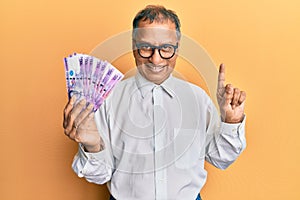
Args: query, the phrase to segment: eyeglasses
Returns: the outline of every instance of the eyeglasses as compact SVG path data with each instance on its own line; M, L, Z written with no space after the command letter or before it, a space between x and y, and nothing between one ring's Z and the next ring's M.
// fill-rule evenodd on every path
M175 54L176 50L178 47L178 43L175 45L169 44L165 44L158 46L151 45L146 43L139 43L141 44L136 44L136 46L138 50L139 55L143 58L149 58L152 56L153 56L155 49L158 49L159 55L164 59L171 59Z

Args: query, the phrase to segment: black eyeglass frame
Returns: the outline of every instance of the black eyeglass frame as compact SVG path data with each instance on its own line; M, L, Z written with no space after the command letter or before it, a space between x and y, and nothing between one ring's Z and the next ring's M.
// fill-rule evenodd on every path
M153 45L145 43L136 43L135 46L137 47L138 53L142 58L147 58L145 59L152 57L154 53L155 49L158 49L159 54L161 58L166 59L171 59L175 54L178 47L178 43L177 41L176 45L169 44L165 44L158 46ZM174 49L174 50L173 54L169 57L163 57L161 53L162 47L163 49L166 45L169 46L173 47ZM150 47L152 51L152 52L149 56L145 56L147 57L141 55L140 50L140 48L144 45L146 45Z

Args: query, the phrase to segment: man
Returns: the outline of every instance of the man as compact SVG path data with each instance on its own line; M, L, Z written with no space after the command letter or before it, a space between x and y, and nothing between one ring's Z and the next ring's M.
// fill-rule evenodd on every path
M190 83L176 78L171 75L176 63L180 41L180 23L176 13L161 6L148 6L138 13L133 22L132 45L133 53L138 71L135 77L131 77L119 83L110 96L96 113L91 113L93 105L86 106L85 99L74 105L75 97L70 99L64 110L64 123L65 134L71 139L79 143L79 150L73 161L73 168L79 177L85 177L88 181L100 184L107 183L113 199L124 200L151 199L201 199L199 192L205 183L207 174L204 168L205 160L217 167L223 169L227 168L240 154L246 146L244 132L244 108L246 93L229 84L225 85L225 66L221 65L219 71L217 96L221 117L219 117L211 100L202 89Z

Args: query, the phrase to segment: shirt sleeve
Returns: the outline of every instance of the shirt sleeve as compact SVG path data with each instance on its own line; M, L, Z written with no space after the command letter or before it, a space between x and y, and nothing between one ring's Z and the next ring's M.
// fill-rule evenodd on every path
M221 122L220 118L213 105L212 112L208 125L207 131L206 148L206 155L205 159L210 163L216 167L221 169L225 169L236 160L246 147L245 130L246 115L241 123L231 124Z
M80 178L84 177L88 182L99 184L103 184L107 182L111 179L113 171L112 158L110 149L109 137L109 133L108 122L106 113L106 107L105 102L95 114L95 119L99 134L104 142L104 148L101 152L93 153L85 152L82 144L79 144L78 151L73 160L72 167L74 171Z
M80 178L84 177L87 181L98 184L103 184L107 182L111 179L112 170L110 166L106 161L107 155L107 149L105 149L99 152L95 153L91 153L85 152L83 147L80 143L79 145L79 149L77 153L74 158L73 162L72 167L74 171Z

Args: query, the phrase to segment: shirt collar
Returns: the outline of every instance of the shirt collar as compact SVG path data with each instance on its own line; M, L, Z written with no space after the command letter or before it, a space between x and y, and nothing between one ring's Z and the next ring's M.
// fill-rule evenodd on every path
M135 78L136 83L139 90L140 91L143 98L150 92L151 92L153 88L157 86L161 86L166 93L171 97L173 97L175 93L174 94L173 86L174 78L171 74L162 84L158 85L154 83L149 81L145 78L137 71Z

